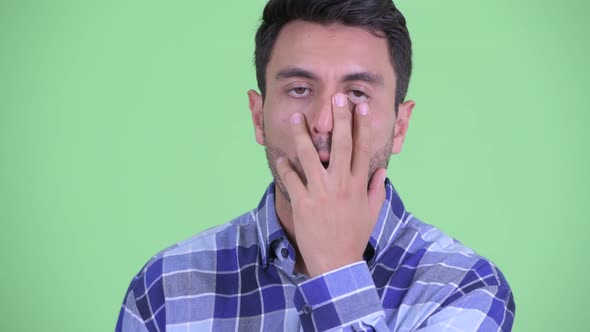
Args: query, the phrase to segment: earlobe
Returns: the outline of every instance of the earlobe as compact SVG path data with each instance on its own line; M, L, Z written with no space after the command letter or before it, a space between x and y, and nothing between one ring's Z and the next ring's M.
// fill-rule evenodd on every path
M254 126L255 132L256 140L260 145L264 145L263 122L263 102L262 97L259 93L254 90L249 90L248 92L249 104L249 108L251 112L252 121Z
M415 106L415 101L409 100L399 105L398 112L395 122L394 136L393 139L392 149L391 154L397 154L401 152L403 145L407 132L412 113Z

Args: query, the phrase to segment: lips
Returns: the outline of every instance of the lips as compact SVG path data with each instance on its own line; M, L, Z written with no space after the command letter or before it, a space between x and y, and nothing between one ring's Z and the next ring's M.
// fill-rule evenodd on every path
M330 151L326 150L320 150L319 149L318 154L320 161L325 169L328 167L330 159Z

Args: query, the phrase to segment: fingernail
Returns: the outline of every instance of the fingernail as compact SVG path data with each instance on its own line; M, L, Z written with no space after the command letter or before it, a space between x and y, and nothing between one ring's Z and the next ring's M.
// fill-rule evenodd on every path
M365 103L363 103L359 105L358 108L359 113L364 116L368 115L369 111L368 109L368 105Z
M345 96L341 94L338 94L334 96L334 103L339 107L344 107L346 104L346 96Z
M295 113L291 118L291 123L294 124L300 124L302 120L301 115L300 113Z

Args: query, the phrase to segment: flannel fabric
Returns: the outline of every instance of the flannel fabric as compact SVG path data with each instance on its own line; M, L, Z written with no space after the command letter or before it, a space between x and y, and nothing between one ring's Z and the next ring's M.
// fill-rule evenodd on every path
M223 225L212 228L161 252L151 259L132 280L124 299L115 330L129 332L138 331L325 331L329 330L370 331L511 331L515 310L512 292L505 278L495 265L432 226L422 222L407 211L390 181L386 180L386 199L364 255L364 260L311 279L294 271L295 252L277 218L274 203L274 183L269 186L257 208Z

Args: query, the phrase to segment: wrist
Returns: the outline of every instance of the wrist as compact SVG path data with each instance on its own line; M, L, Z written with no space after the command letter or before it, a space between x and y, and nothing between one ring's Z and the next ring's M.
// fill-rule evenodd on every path
M360 256L353 255L345 257L340 257L336 259L331 259L318 261L318 260L306 263L307 270L309 274L310 278L314 278L318 276L329 272L358 262L362 260Z

